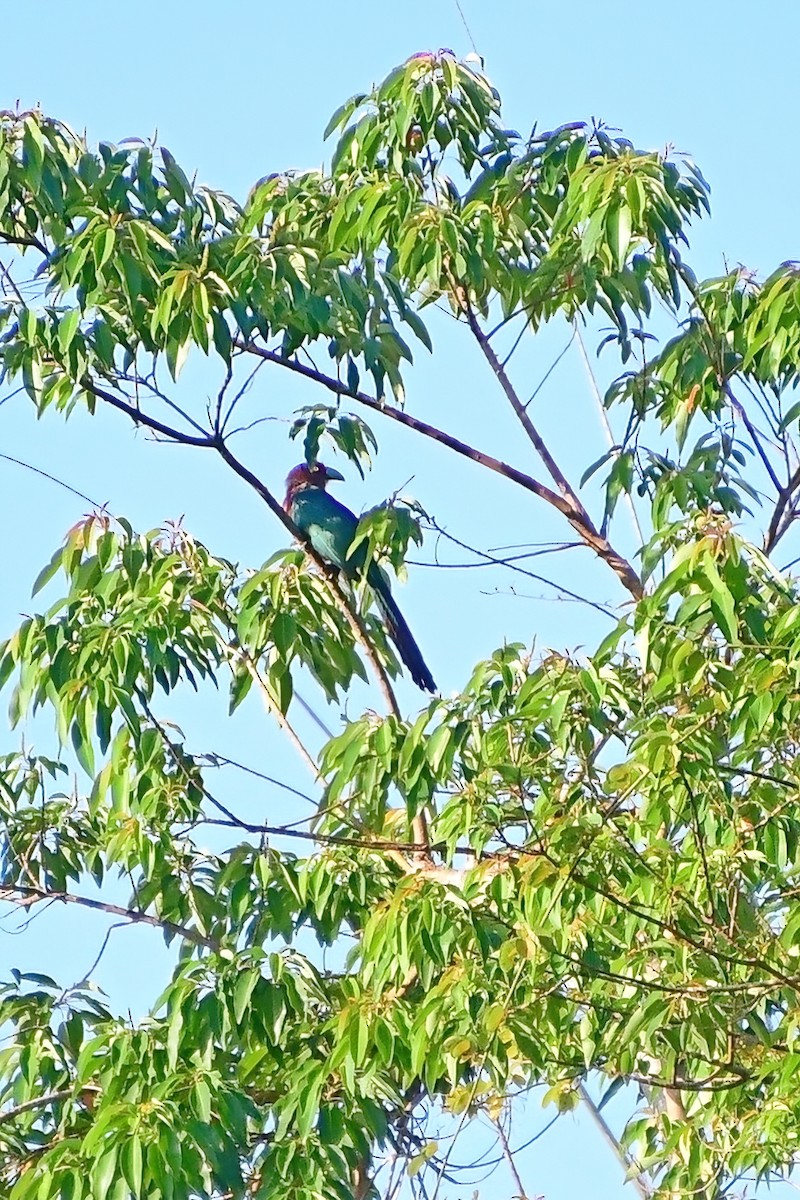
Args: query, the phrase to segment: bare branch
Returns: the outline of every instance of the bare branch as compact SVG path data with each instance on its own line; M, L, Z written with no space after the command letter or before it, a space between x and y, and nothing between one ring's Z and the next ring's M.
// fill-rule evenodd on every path
M215 752L205 752L194 756L197 761L204 760L206 765L213 768L231 766L245 773L286 791L293 795L302 799L317 808L318 800L294 787L275 777L267 774L247 765Z
M795 494L800 486L800 467L798 467L785 486L780 489L777 501L764 540L764 551L769 555L787 531L795 517Z
M102 508L101 504L72 486L61 479L25 461L4 453L0 453L0 459L7 461L24 468L55 483L89 504L95 508Z
M127 415L135 424L144 426L169 438L179 444L211 449L217 448L217 440L214 435L196 436L170 426L147 414L122 398L100 387L87 375L80 380L80 385L83 390Z
M780 495L783 489L770 460L762 444L760 436L751 421L744 407L734 393L728 380L723 384L723 389L736 414L740 417L765 468L774 486Z
M36 887L13 884L5 884L0 889L0 900L14 904L20 907L27 907L45 900L50 901L55 900L73 904L124 918L129 922L147 924L184 939L196 945L215 950L219 950L219 943L194 929L132 909L63 891L49 891Z
M0 234L0 241L7 244L18 246L22 248L36 248L42 255L49 256L49 251L46 245L34 235L30 234L27 236L16 236L3 231Z
M191 435L168 425L143 412L128 402L98 386L88 376L81 379L81 386L88 392L124 413L135 423L143 425L181 444L216 450L231 469L254 489L295 539L303 545L306 552L320 569L323 580L349 623L354 636L364 652L373 669L390 711L395 715L401 715L386 671L372 645L363 622L336 579L332 578L325 562L312 548L307 538L297 527L264 483L234 456L218 432L204 437Z
M43 1094L26 1101L0 1113L0 1125L10 1122L25 1112L44 1107L50 1104L69 1099L73 1097L74 1093L72 1089L64 1089Z
M527 1195L506 1135L500 1120L497 1120L496 1125L503 1155L506 1161L515 1184L517 1190L516 1195L519 1200L528 1200Z
M556 463L530 417L525 406L520 399L503 365L495 353L487 336L482 329L470 306L465 304L463 311L470 328L484 356L489 364L513 410L549 474L562 494L569 502L574 514L580 516L590 523L587 513L578 497Z
M242 348L253 354L313 380L338 395L347 397L441 444L476 463L505 477L544 500L563 515L587 545L609 564L624 586L636 600L644 595L642 582L632 566L610 546L606 539L599 534L588 517L576 511L572 503L528 474L397 408L377 400L366 393L352 389L338 379L328 376L294 359L285 359L275 352L253 344L248 345L240 344Z
M432 844L428 841L393 841L377 838L322 833L318 831L302 830L288 826L249 823L239 818L212 796L204 786L200 785L203 793L212 805L227 815L227 819L203 818L203 824L239 828L248 833L266 836L282 837L316 843L320 845L341 846L368 850L378 854L413 856L433 852L442 852L447 850L446 842ZM419 868L414 872L430 880L452 884L463 884L465 871L432 866ZM457 846L454 853L473 854L469 846ZM403 863L404 868L408 868L409 863Z
M442 536L456 545L479 556L485 561L481 564L470 565L498 565L521 574L534 580L545 584L559 591L572 600L588 605L608 617L615 619L615 614L610 608L581 595L546 577L519 566L508 558L500 559L485 551L474 548L465 543L439 526L435 521L431 520L431 526Z
M642 1168L631 1159L613 1133L585 1086L581 1082L578 1086L578 1091L581 1098L596 1125L626 1172L633 1166L639 1172L630 1179L642 1200L648 1200L651 1194L651 1189L644 1183Z

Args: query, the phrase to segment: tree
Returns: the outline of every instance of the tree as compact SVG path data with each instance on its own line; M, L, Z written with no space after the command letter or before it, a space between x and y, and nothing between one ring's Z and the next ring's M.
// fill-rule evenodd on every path
M425 1114L444 1113L458 1133L481 1113L491 1118L521 1194L504 1118L527 1090L544 1083L557 1112L577 1105L590 1078L631 1099L620 1151L641 1194L718 1198L745 1172L763 1179L789 1171L797 1151L798 935L800 616L790 558L800 495L796 387L800 347L800 272L787 262L762 282L740 269L699 282L685 260L686 224L707 209L707 188L697 169L578 122L524 137L502 126L499 97L480 69L445 50L413 56L376 88L343 104L325 131L339 135L329 170L270 174L242 204L191 182L165 148L89 146L59 122L34 111L0 115L0 240L8 249L0 327L2 377L43 411L114 408L155 436L221 459L296 539L301 537L265 481L240 458L237 410L255 370L312 381L319 399L292 415L308 461L332 449L363 472L378 445L367 418L398 425L504 479L511 506L530 499L600 564L617 593L610 631L592 653L538 652L510 643L476 666L462 691L405 716L392 689L399 665L366 596L332 575L302 542L253 569L222 560L179 525L145 534L100 510L72 529L34 585L59 595L7 639L0 660L14 724L38 708L53 715L57 747L46 756L23 744L2 762L3 898L26 909L52 898L157 927L181 953L149 1020L131 1025L88 989L17 972L2 990L2 1020L11 1035L0 1059L4 1182L9 1197L363 1196L430 1179L433 1195L453 1176L449 1152L426 1135ZM170 717L170 696L186 682L200 689L229 678L232 711L253 688L313 770L318 808L312 828L248 822L215 795L212 760L190 751ZM594 333L600 319L618 364L603 401L622 433L575 484L560 467L514 374L523 337L561 320ZM429 328L449 319L487 363L486 417L510 404L535 472L505 462L404 406L412 349L433 349ZM386 712L364 711L311 757L294 730L295 686L315 686L335 706L370 676ZM398 569L429 523L423 511L392 500L358 526L369 555ZM207 412L178 382L186 358L201 351L220 375ZM202 840L214 820L236 841L211 852ZM327 967L308 935L336 961Z

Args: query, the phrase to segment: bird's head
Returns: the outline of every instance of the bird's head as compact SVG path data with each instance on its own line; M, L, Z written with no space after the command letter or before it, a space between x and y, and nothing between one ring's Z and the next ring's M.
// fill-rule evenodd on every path
M286 480L287 490L285 504L287 508L293 497L297 492L310 487L324 489L329 481L343 481L344 477L340 472L320 462L314 462L313 464L301 463L294 467L289 473Z

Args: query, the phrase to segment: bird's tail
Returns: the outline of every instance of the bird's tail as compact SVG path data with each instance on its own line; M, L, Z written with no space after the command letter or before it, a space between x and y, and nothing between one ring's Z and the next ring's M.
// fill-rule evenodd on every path
M401 659L415 683L420 689L433 693L437 690L433 677L422 656L421 652L382 575L375 577L371 570L369 578L376 598L376 602L382 613L389 635L396 646Z

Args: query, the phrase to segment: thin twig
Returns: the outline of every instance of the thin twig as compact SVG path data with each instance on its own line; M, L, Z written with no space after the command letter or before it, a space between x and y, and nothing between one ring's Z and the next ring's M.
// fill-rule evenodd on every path
M432 518L430 524L439 534L454 544L483 558L487 565L493 564L504 567L556 589L574 601L586 604L610 618L615 619L615 614L610 608L572 591L560 584L528 569L519 566L507 559L498 559L487 552L472 547L462 541L439 526Z
M550 476L557 486L559 491L569 502L574 513L590 520L579 498L556 463L547 446L530 417L525 406L519 398L503 364L498 358L470 306L465 306L464 311L467 322L476 341L499 383L514 412Z
M94 508L102 508L101 504L97 501L89 497L61 479L52 475L45 471L25 461L4 453L0 453L0 459L7 461L20 466L30 471L55 483L89 504Z
M467 300L463 307L464 314L475 339L499 383L521 425L549 474L568 506L567 518L583 539L611 567L628 589L639 599L642 594L642 585L631 564L615 551L603 533L597 530L582 502L563 474L517 393L503 365L498 358Z
M577 321L573 325L574 333L600 419L604 429L609 447L613 449L616 444L606 408L603 401L594 371L593 371ZM630 513L632 523L639 540L640 545L644 545L645 539L639 518L631 494L625 490L624 498Z
M574 331L564 348L559 353L551 364L525 404L525 408L527 409L545 385L550 377L569 350L575 337Z
M318 807L318 801L304 792L276 778L224 755L214 752L207 752L193 756L199 762L204 759L207 766L214 767L231 766L245 773L284 790L304 800L315 807Z
M122 412L137 425L142 425L169 438L178 444L210 449L216 449L217 441L214 435L195 436L170 426L143 412L134 405L110 392L94 383L87 375L80 380L80 387L89 394Z

